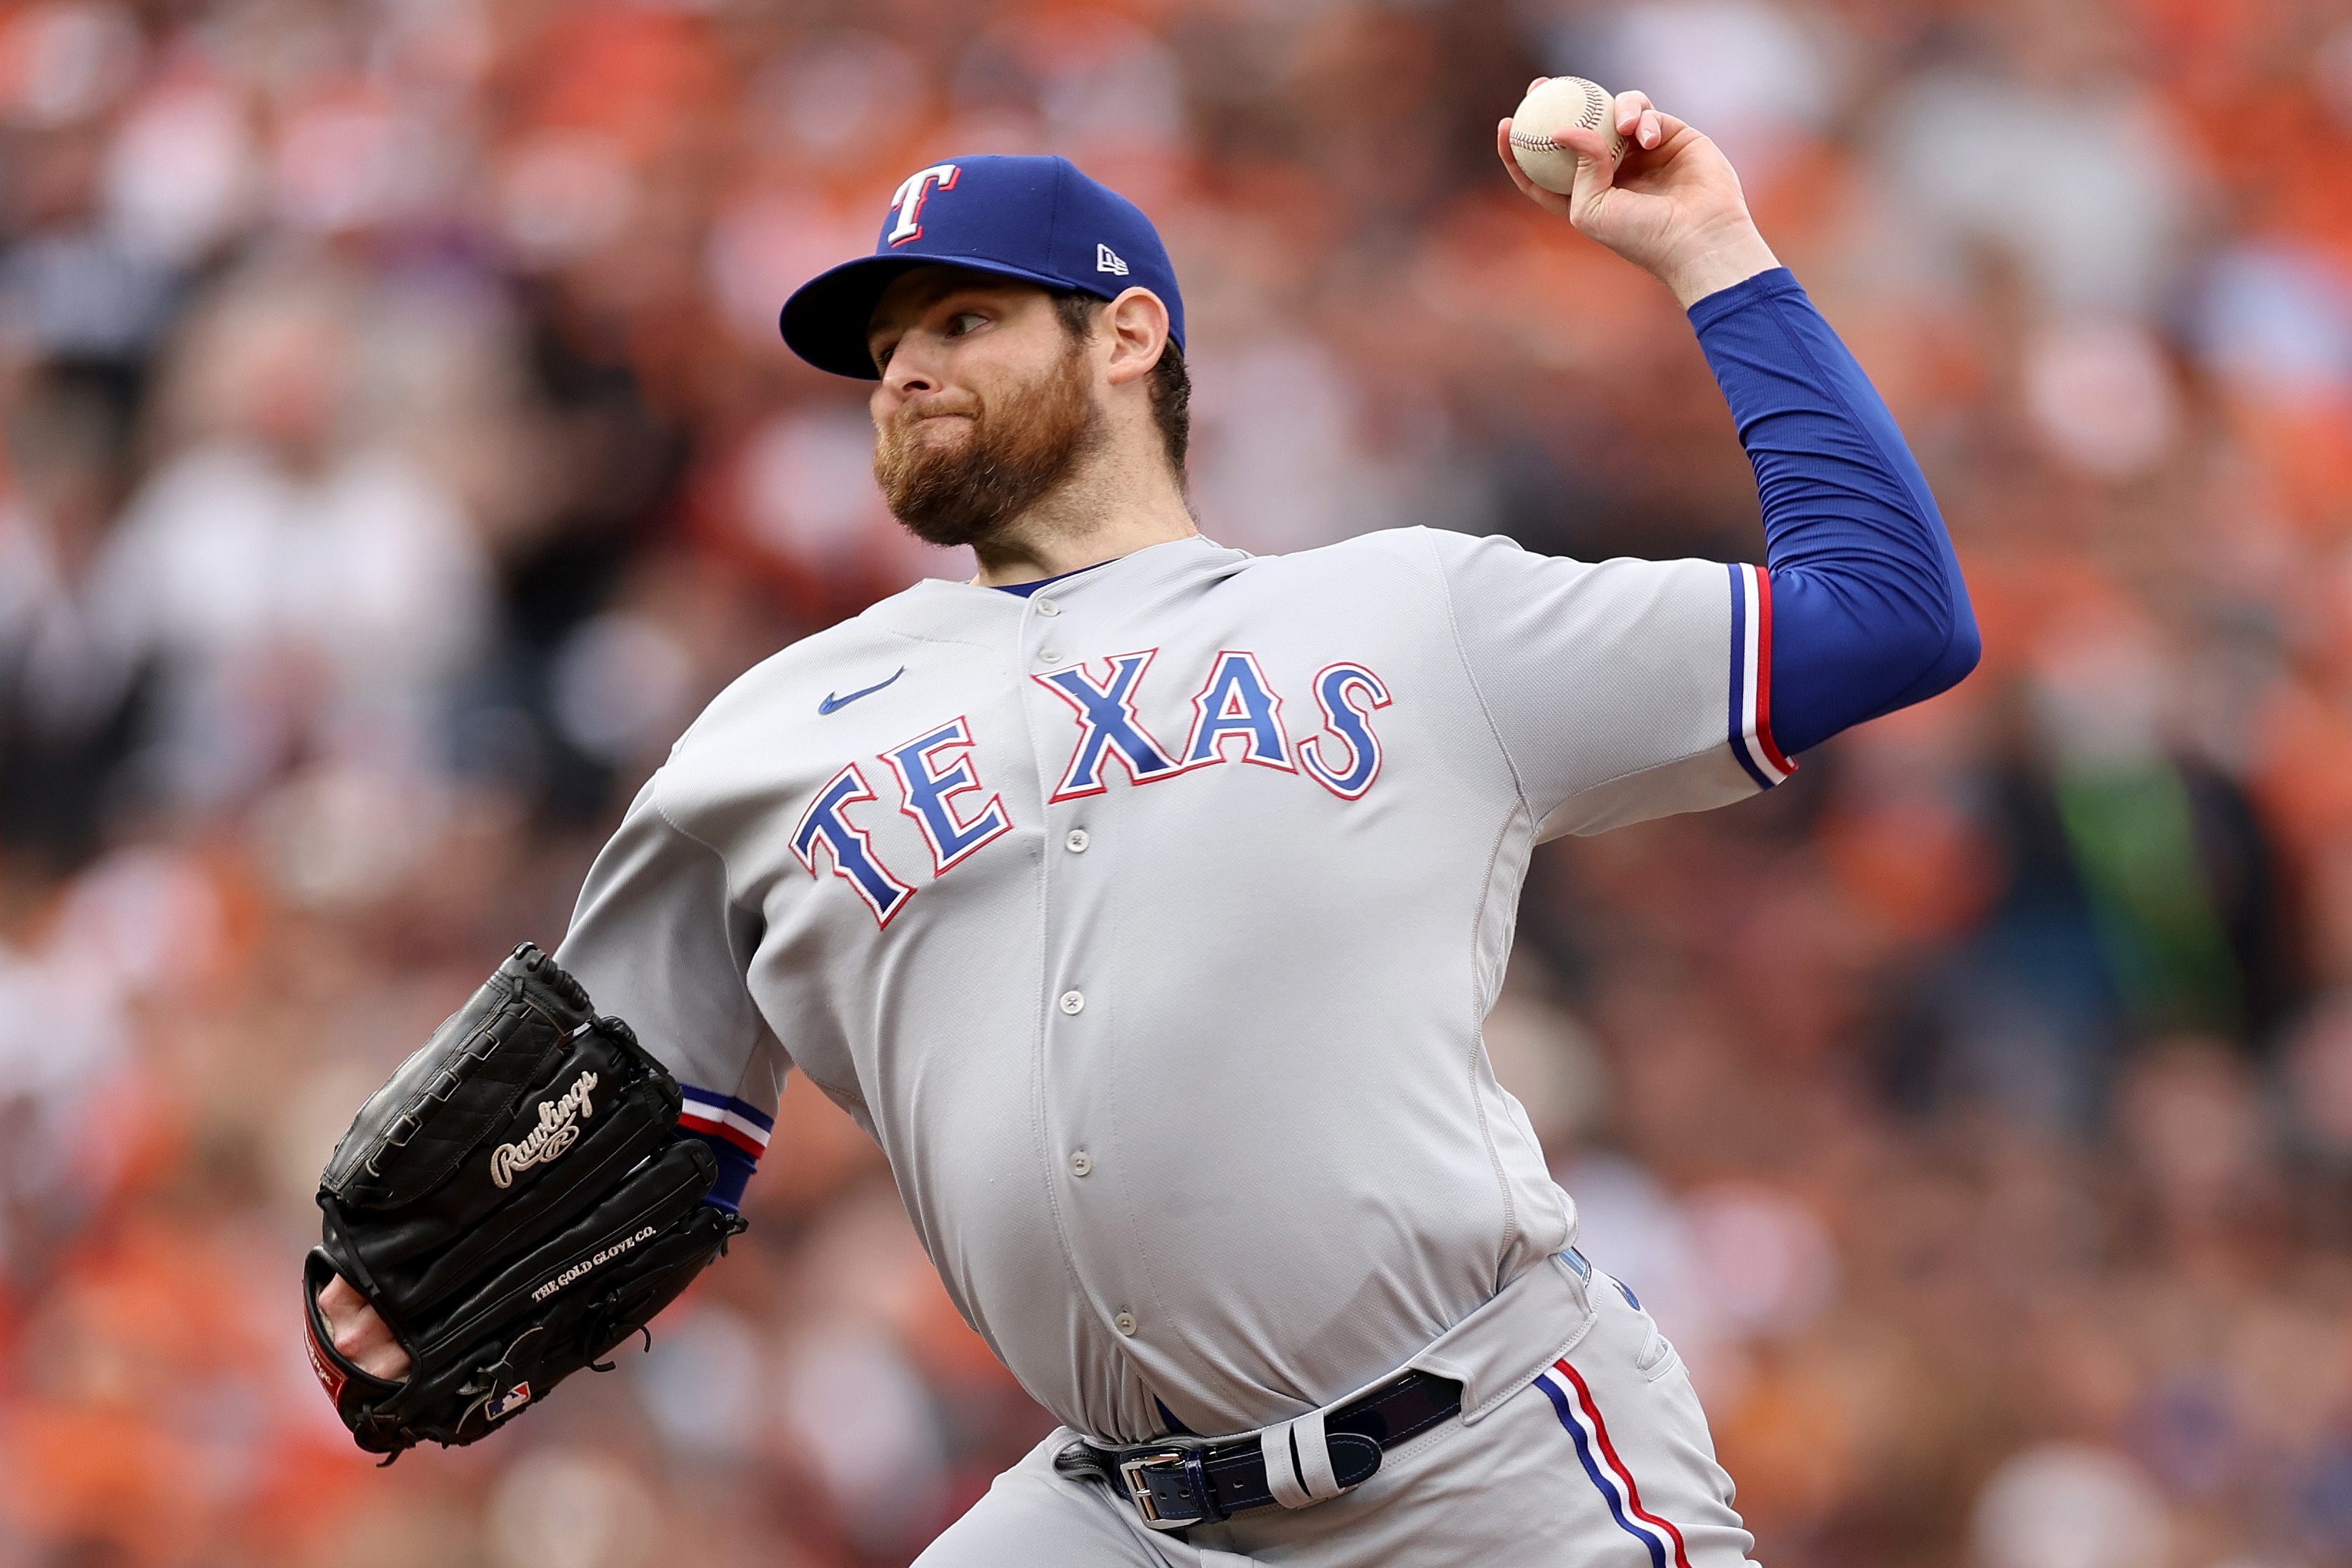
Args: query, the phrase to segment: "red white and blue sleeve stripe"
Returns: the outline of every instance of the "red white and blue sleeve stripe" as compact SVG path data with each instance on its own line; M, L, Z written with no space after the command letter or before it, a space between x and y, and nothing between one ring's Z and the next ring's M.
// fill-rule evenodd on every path
M733 1212L740 1205L748 1181L768 1145L774 1125L772 1117L740 1099L689 1085L683 1085L684 1105L677 1123L683 1131L701 1139L719 1160L719 1180L706 1201Z
M1748 564L1728 566L1732 608L1728 740L1737 760L1760 788L1770 788L1795 772L1797 764L1783 754L1774 741L1771 726L1772 608L1770 574L1766 569Z
M1892 415L1852 355L1786 268L1774 268L1696 302L1688 312L1756 472L1769 568L1732 567L1734 632L1730 742L1744 769L1768 788L1793 770L1788 758L1849 727L1943 692L1977 665L1979 636L1957 560L1935 500Z

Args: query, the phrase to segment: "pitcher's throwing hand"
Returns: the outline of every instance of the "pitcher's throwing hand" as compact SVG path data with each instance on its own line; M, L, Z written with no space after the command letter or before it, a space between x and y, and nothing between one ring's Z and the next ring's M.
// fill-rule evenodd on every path
M1497 152L1513 183L1538 205L1573 222L1580 230L1661 279L1684 307L1779 265L1748 211L1737 172L1713 142L1683 121L1657 109L1641 90L1616 93L1611 110L1624 146L1613 161L1605 132L1568 123L1553 134L1577 154L1574 189L1566 195L1545 190L1528 178L1510 147L1511 118L1497 122Z

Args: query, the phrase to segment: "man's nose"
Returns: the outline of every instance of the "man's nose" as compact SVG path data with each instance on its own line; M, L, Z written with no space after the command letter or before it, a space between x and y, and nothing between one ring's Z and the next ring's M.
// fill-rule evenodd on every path
M893 353L883 377L885 384L893 395L901 399L940 390L940 383L935 369L919 349L911 350L903 342Z

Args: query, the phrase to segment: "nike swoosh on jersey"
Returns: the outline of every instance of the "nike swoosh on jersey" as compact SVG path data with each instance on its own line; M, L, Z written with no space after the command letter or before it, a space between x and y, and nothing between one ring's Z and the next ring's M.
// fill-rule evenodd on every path
M829 692L817 708L820 715L826 715L863 697L887 687L904 674L904 666L892 676L873 685L845 696L837 697Z

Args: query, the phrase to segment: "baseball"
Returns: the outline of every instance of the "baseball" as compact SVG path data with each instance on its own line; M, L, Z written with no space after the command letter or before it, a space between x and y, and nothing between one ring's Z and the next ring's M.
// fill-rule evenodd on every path
M1576 77L1556 77L1540 83L1523 99L1511 119L1510 144L1517 162L1531 181L1545 189L1563 195L1572 192L1577 155L1566 142L1556 138L1571 125L1605 130L1612 164L1622 153L1625 141L1614 123L1612 95L1594 82Z

